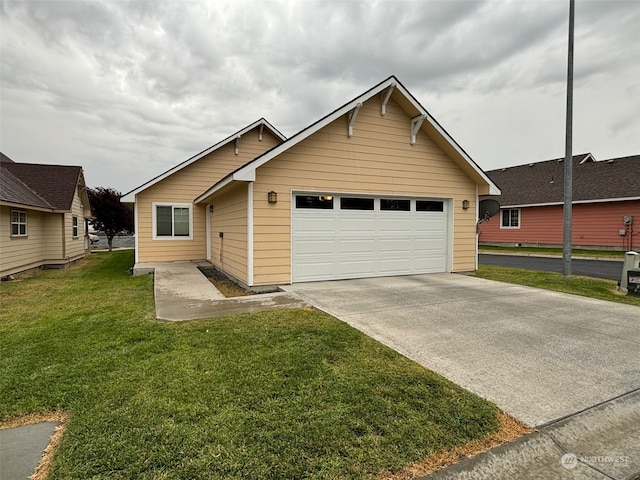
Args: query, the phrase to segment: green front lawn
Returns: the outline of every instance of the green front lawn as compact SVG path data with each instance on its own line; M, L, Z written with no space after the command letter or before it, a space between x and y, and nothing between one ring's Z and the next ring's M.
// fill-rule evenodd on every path
M2 305L0 316L0 421L38 412L63 411L72 416L54 460L52 478L166 479L247 478L371 478L383 470L397 471L436 452L477 440L498 429L498 408L431 372L424 369L345 324L319 311L285 310L173 324L154 321L152 276L132 277L127 272L133 260L131 251L92 254L82 265L68 270L44 271L0 286Z
M479 265L475 276L482 278L510 283L523 285L589 297L603 300L640 306L640 297L629 296L617 290L617 281L580 276L565 277L560 273L487 265Z

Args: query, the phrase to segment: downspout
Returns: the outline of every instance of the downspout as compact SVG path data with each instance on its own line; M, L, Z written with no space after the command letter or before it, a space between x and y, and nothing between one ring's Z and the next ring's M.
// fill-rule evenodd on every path
M253 253L254 240L253 236L254 230L254 215L253 211L254 189L254 182L248 182L247 201L247 285L251 287L254 285L254 251Z

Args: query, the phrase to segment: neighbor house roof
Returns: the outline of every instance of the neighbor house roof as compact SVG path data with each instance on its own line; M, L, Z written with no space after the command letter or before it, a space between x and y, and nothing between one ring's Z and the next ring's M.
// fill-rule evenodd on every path
M588 203L621 200L631 200L640 199L640 155L596 161L591 153L573 156L572 197L574 203ZM487 173L502 191L502 195L487 197L497 199L502 207L516 207L540 205L555 205L564 203L564 158L550 160L488 171Z
M233 181L255 181L256 169L337 119L352 112L357 116L357 111L363 103L374 96L382 94L383 101L380 108L383 115L386 103L392 94L410 114L415 115L412 122L420 129L425 130L442 148L450 151L461 160L460 166L479 180L485 181L489 186L491 193L499 194L500 190L485 173L453 139L428 112L399 81L395 76L391 76L385 80L291 137L280 145L276 146L237 169L215 184L196 199L195 203L200 202Z
M82 167L76 166L51 165L20 163L14 162L3 154L0 163L0 202L27 206L41 209L59 211L70 211L78 183L84 187Z
M208 148L184 161L176 166L157 176L133 190L123 195L121 199L122 202L134 202L137 194L147 189L168 177L178 171L190 165L214 151L219 149L254 129L259 127L263 128L265 127L274 135L282 141L287 138L265 119L262 118L256 121Z

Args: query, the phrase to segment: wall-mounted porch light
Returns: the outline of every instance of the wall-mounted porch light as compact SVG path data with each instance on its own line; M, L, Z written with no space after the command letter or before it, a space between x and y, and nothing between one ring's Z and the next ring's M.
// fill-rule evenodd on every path
M466 199L462 201L462 207L465 211L466 210L470 207L470 203L469 200Z
M268 203L273 204L277 203L277 192L273 191L269 191L271 192L268 192Z

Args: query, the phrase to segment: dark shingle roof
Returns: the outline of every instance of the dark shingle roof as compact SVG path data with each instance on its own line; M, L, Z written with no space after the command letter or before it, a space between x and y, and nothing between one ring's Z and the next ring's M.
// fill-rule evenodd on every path
M78 166L46 165L38 164L17 163L12 161L3 155L0 164L0 199L8 202L58 210L70 210L78 183L82 174L82 168Z
M6 169L2 168L0 171L0 201L5 201L11 203L48 209L54 209L49 203L33 191Z
M590 153L573 156L573 202L640 197L640 155L617 158L601 161L595 161ZM564 158L489 171L485 172L501 190L503 195L482 198L495 198L504 206L562 203L564 199Z

